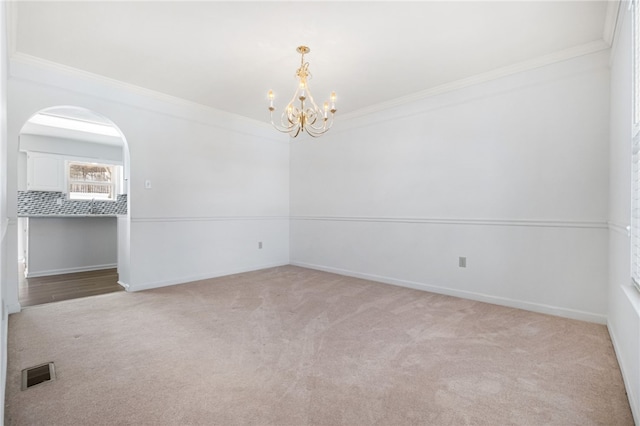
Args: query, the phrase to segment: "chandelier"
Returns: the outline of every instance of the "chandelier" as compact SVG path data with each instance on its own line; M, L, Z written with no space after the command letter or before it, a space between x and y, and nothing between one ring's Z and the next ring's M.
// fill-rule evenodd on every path
M303 131L313 137L317 137L325 133L331 128L336 110L336 95L333 91L330 96L330 101L324 102L322 109L315 102L308 86L308 81L312 76L309 70L309 63L304 61L304 55L310 52L310 48L306 46L300 46L296 49L301 55L301 65L296 72L296 76L299 81L296 91L280 116L280 124L274 123L274 95L272 90L268 91L269 104L269 108L271 119L271 123L279 132L288 133L291 137L295 138Z

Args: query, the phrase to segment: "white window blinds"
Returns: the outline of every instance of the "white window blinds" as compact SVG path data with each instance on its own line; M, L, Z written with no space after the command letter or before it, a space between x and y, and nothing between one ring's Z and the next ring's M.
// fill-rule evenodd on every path
M640 290L640 22L637 1L631 2L631 8L633 39L633 127L632 150L632 196L631 227L631 273L632 279L637 288Z
M117 166L100 164L70 162L67 166L67 179L69 198L79 200L88 200L92 199L99 200L116 200L116 176L114 172Z

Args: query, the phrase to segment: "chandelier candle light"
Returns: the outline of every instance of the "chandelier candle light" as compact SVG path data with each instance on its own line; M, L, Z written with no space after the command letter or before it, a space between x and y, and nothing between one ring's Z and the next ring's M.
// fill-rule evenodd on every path
M296 49L301 55L301 66L296 72L296 76L299 80L298 87L292 98L281 115L280 121L279 125L274 122L273 113L275 111L274 102L274 95L272 90L268 91L269 104L269 108L271 119L271 124L279 131L286 133L295 138L303 131L313 137L317 137L325 133L331 128L336 110L336 94L332 91L329 102L325 102L321 109L315 102L308 86L308 80L312 77L309 71L309 63L304 61L304 55L310 52L309 46L300 46ZM298 100L300 104L295 104Z

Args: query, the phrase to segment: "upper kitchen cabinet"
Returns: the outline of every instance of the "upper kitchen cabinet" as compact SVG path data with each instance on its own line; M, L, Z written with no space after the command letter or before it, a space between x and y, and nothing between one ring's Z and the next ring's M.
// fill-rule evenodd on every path
M34 152L27 152L27 190L34 191L48 191L65 192L64 171L64 160L59 156L50 154Z

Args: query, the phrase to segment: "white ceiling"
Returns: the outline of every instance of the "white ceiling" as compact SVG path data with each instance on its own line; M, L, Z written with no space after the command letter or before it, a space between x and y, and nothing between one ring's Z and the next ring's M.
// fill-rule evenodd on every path
M88 128L83 131L68 128L64 123L52 123L48 125L44 125L37 122L37 116L41 114L36 114L27 121L21 129L20 134L27 134L76 140L107 145L120 146L124 144L121 136L116 136L106 135ZM110 127L117 131L113 123L104 117L83 108L59 106L40 111L46 115L70 120L81 123L97 124L100 127Z
M268 120L266 93L271 88L276 94L276 106L282 107L293 93L295 85L294 73L301 59L295 49L300 44L310 45L311 53L306 56L313 76L310 87L317 101L324 100L332 89L338 93L338 116L510 65L600 41L607 32L607 1L402 2L206 2L165 1L93 2L22 1L12 4L12 31L10 40L18 55L29 55L262 121Z

